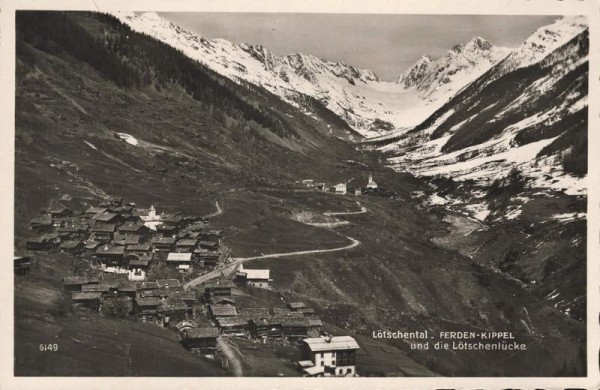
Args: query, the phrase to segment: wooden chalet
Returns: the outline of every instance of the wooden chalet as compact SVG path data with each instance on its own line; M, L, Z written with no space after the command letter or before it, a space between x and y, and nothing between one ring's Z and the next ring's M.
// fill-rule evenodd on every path
M99 225L96 225L90 228L90 238L95 241L98 241L104 243L109 243L112 241L115 229L115 225L109 224L103 224Z
M97 241L89 240L84 242L84 252L89 253L94 253L99 247L102 243L101 243Z
M140 223L126 222L117 228L118 233L124 235L137 235L143 238L147 238L153 233L148 227Z
M81 216L84 217L91 218L96 215L105 213L108 211L107 208L103 207L98 207L90 206L89 208L82 212Z
M169 215L163 215L161 219L163 223L163 224L173 226L178 230L184 227L188 224L188 221L185 219L180 215L173 215L167 214Z
M116 245L128 246L131 245L138 245L140 244L141 236L139 235L124 235L119 233L115 233L113 239L113 243Z
M105 225L111 225L122 224L124 221L123 217L119 214L115 213L107 212L105 213L100 213L95 215L90 218L94 225L94 226Z
M101 306L102 293L98 292L73 292L71 298L74 305L79 306L85 307L95 311L99 311Z
M267 315L269 316L264 316L252 318L249 321L249 328L251 337L256 338L266 339L273 338L282 338L283 336L282 318L278 316Z
M61 235L70 240L83 240L86 236L89 228L85 225L68 225L70 226L65 226L57 228L57 233L61 234Z
M133 282L120 282L118 285L117 292L122 295L128 296L132 298L135 298L137 294L137 287L135 283Z
M210 327L204 327L200 328L191 328L182 331L181 342L186 349L203 353L209 353L217 350L217 339L219 336L219 332L216 328Z
M54 228L53 223L51 218L34 218L30 223L30 227L32 231L39 234L48 233L52 232Z
M145 243L141 244L127 245L125 249L125 253L128 255L147 256L151 256L151 254L149 255L152 249L151 245L148 243Z
M248 322L246 319L237 317L219 317L214 320L218 328L223 335L232 336L245 336L248 332Z
M161 305L162 301L159 297L137 297L134 301L134 310L137 315L145 321L156 321L158 317L158 307Z
M199 243L199 247L205 249L212 251L214 251L218 250L220 246L218 238L217 240L202 239Z
M184 288L183 287L178 279L156 279L156 282L160 289L161 288L168 288L173 290L174 291L180 291Z
M158 316L162 319L164 326L172 322L176 322L186 320L190 318L192 314L192 308L182 300L170 298L164 300L158 308Z
M68 240L70 241L65 241L61 243L59 249L63 252L76 254L80 254L84 252L85 248L85 244L82 241L78 240Z
M172 225L168 225L163 223L163 224L158 225L156 228L156 232L164 237L171 237L176 236L179 230L178 226Z
M176 250L179 252L193 252L196 248L198 241L199 240L193 239L179 239L176 243Z
M156 236L151 239L151 243L157 251L162 252L168 252L172 251L175 245L176 239L177 238L171 237L160 237Z
M200 266L205 267L214 267L218 264L221 254L219 251L213 251L203 248L198 248L193 251L194 260L198 262Z
M238 315L237 311L235 307L230 305L218 305L212 304L210 305L209 306L209 313L211 317L211 318L215 319L221 317L235 317Z
M66 291L82 291L82 286L87 285L99 284L100 280L96 277L78 276L72 276L70 277L65 277L63 280L63 284Z
M29 250L38 251L42 251L49 250L53 249L54 245L47 240L41 237L33 237L35 238L31 238L26 241L26 248Z
M218 297L228 297L232 295L232 290L235 286L231 281L227 280L221 280L216 282L205 284L205 290L204 294L206 299Z
M55 206L57 207L52 207L46 210L46 213L50 215L53 218L58 218L67 217L73 215L73 211L63 206Z
M103 245L97 249L94 255L97 260L101 263L107 266L120 266L123 264L124 254L124 246L117 246Z
M92 292L105 293L109 293L111 289L111 285L107 283L99 283L97 284L87 284L82 286L81 289L82 292ZM116 290L116 288L118 286L114 286Z

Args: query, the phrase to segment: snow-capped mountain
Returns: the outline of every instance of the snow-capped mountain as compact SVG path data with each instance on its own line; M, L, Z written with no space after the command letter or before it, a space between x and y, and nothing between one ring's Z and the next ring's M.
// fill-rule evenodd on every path
M456 45L442 57L436 60L429 56L423 56L394 81L406 88L416 88L419 97L427 101L436 101L446 99L481 75L509 54L512 49L501 47L497 47L480 37L476 37L465 44Z
M304 105L302 95L307 95L318 100L348 123L353 128L366 137L383 134L394 128L404 128L418 125L458 91L498 61L507 51L502 48L495 48L484 40L476 38L464 45L458 45L440 60L430 61L435 65L420 77L415 73L414 78L420 80L414 89L407 76L402 82L380 80L372 70L360 69L341 62L332 62L302 53L280 56L259 45L236 44L223 39L207 39L185 30L154 13L139 14L116 11L115 16L136 31L145 33L180 50L188 56L203 63L219 73L235 81L244 81L264 88L294 105L309 112L310 108ZM438 77L429 73L440 71Z
M464 89L420 125L412 129L372 140L367 143L388 154L388 162L398 170L405 170L421 176L448 176L457 181L473 181L481 188L502 177L506 177L514 167L527 177L529 187L564 191L568 194L586 194L585 180L587 155L588 30L583 17L565 17L537 31L518 48Z

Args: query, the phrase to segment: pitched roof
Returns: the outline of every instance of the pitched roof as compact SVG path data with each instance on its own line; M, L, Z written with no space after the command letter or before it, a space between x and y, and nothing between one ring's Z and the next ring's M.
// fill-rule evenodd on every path
M350 336L334 336L330 338L319 337L315 338L307 338L302 341L307 344L311 351L321 351L344 350L350 350L359 349L360 347L354 338Z
M140 267L144 267L148 265L150 261L151 260L145 259L131 259L133 260L129 260L129 266L131 266L136 267L136 266Z
M130 292L137 291L137 288L135 283L131 282L120 282L118 286L118 291Z
M83 244L82 243L81 241L71 240L73 241L65 241L61 243L60 248L63 249L73 249Z
M126 222L117 228L118 231L129 232L136 232L145 227L145 225L132 222Z
M73 292L72 295L72 300L97 300L101 299L102 295L100 292Z
M159 306L162 302L160 298L156 297L139 297L135 298L135 301L138 306Z
M192 253L180 253L172 252L168 254L167 258L167 262L179 262L184 261L188 262L192 260L191 259Z
M156 283L157 283L159 287L180 287L181 285L180 281L177 279L156 279Z
M110 288L111 287L107 284L104 283L100 284L90 284L82 285L82 292L108 292Z
M235 307L227 305L209 305L209 308L211 312L214 316L237 316L237 311Z
M289 308L292 309L301 309L306 307L305 303L303 302L289 302L288 305Z
M139 244L141 237L139 234L123 234L119 232L118 232L114 234L114 240L115 242L120 241L125 244L127 245L132 244L130 245Z
M159 287L158 283L157 283L154 281L144 281L146 282L142 282L140 286L140 289L146 290L151 289L158 289Z
M101 246L97 249L95 253L98 254L122 255L124 254L124 247L120 246L112 246L104 245L106 246Z
M232 281L228 280L221 280L216 282L208 283L205 286L205 290L210 289L228 288L232 288L236 286L235 285Z
M270 278L270 270L268 269L250 269L244 268L243 270L246 274L246 279L251 280L256 280L260 279L261 280Z
M127 251L140 251L145 252L143 251L148 251L151 249L151 245L149 243L146 243L142 244L137 244L127 245L126 250Z
M247 326L249 321L245 318L235 317L220 317L215 320L218 326L221 327L242 326Z
M194 246L197 244L197 240L195 239L181 239L175 244L178 246Z
M109 225L97 225L93 226L90 230L92 232L110 232L110 233L114 232L115 228L115 225L111 225L113 224Z
M153 237L151 241L152 244L174 244L176 240L176 238L172 237Z
M184 330L184 339L207 338L216 338L220 335L217 329L212 327L203 327L201 328L192 328Z
M106 213L98 213L91 217L92 220L107 222L112 220L119 215L115 213L104 212Z
M85 248L89 250L93 250L97 248L102 243L95 241L86 241L85 244Z
M87 214L99 214L103 213L107 211L107 209L102 207L96 207L92 206L85 210L86 215Z
M190 310L190 308L184 301L177 299L166 299L168 300L162 302L160 307L158 309L159 312L173 311Z

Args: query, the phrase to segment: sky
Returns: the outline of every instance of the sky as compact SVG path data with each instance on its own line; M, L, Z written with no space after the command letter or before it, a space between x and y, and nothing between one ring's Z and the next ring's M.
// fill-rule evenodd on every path
M456 44L465 43L474 37L479 36L498 46L517 47L538 28L554 21L559 16L473 15L400 15L256 13L159 13L172 22L207 38L223 38L236 43L260 44L278 55L283 55L302 52L332 61L342 61L359 68L371 69L382 79L391 81L422 56L427 54L436 58L442 56Z

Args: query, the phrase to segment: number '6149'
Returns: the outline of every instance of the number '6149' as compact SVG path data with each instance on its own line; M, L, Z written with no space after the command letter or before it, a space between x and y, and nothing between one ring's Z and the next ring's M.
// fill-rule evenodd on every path
M44 352L54 352L58 351L58 344L40 344L39 347L39 351Z

